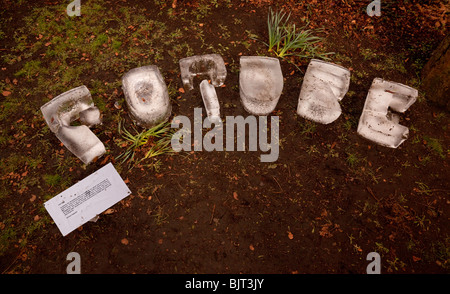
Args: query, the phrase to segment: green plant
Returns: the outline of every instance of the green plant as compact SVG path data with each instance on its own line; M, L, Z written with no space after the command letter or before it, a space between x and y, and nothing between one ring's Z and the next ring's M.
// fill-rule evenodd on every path
M15 74L16 77L26 76L28 78L32 77L41 72L41 71L46 73L47 71L45 68L41 67L41 61L37 60L32 60L25 63L25 64L23 68L17 72Z
M316 131L316 125L314 122L306 120L302 125L301 123L301 129L300 134L303 136L312 136Z
M267 20L268 28L269 43L267 44L269 52L274 52L278 57L283 58L290 56L294 56L302 58L311 58L316 57L324 59L329 59L327 56L334 53L323 53L319 51L318 43L323 41L322 37L314 36L314 30L307 29L308 23L302 27L297 28L295 24L289 24L290 14L286 15L284 11L275 12L270 9Z
M168 218L168 214L166 214L163 212L163 208L159 205L156 210L155 214L153 216L155 217L155 221L156 225L160 226L161 225L168 222L167 220Z
M416 182L416 183L418 186L419 187L415 189L418 193L423 194L430 195L432 194L432 190L424 183L420 182Z
M415 216L415 220L413 221L416 226L420 227L420 228L428 230L428 228L425 223L427 222L430 223L430 221L428 218L427 220L424 214L423 216L419 217L420 216Z
M359 161L359 160L356 154L355 154L348 152L347 153L347 163L352 167L354 167Z
M389 265L388 271L393 271L393 270L397 271L404 268L406 265L405 263L401 261L398 257L395 257L394 260L387 260L387 262L390 266Z
M133 127L136 134L135 136L122 126L122 122L119 122L118 130L127 144L131 143L127 150L118 156L117 159L122 158L121 164L129 159L130 167L135 159L136 150L137 151L145 146L146 148L144 157L136 162L174 151L171 147L171 140L173 133L169 122L163 122L147 130L139 132Z
M389 252L389 249L385 247L384 246L381 242L375 242L376 246L376 250L375 250L376 252L387 253Z
M10 246L10 245L16 238L17 233L16 233L15 229L11 226L5 226L5 228L1 231L0 236L0 256L1 256L7 251Z
M272 52L275 46L279 46L277 45L280 44L284 37L285 32L284 29L290 17L290 14L286 16L286 13L281 11L275 12L270 9L269 12L267 21L268 25L268 34L269 38L268 49L269 52Z
M438 154L441 158L445 158L445 154L442 146L439 140L435 138L432 138L425 136L424 139L427 143L427 145L430 149Z
M61 181L61 176L58 174L53 175L47 174L46 173L43 177L44 180L46 184L52 187L57 186Z

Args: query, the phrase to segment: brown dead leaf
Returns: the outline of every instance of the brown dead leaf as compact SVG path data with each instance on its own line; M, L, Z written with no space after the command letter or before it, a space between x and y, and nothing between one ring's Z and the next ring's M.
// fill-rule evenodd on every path
M103 160L101 163L101 165L105 165L110 159L111 155L107 155Z
M319 233L321 235L319 236L326 237L328 238L333 236L329 230L329 227L332 225L329 223L327 224L325 224L321 229Z
M32 194L31 198L29 200L30 202L34 202L36 198L36 195Z
M122 244L124 245L128 245L129 243L129 241L125 238L124 237L121 241Z
M10 95L12 93L9 91L4 91L3 90L2 95L6 97Z
M236 200L238 200L238 196L237 192L233 192L233 198Z
M288 238L292 240L294 237L294 236L290 231L286 232L288 233Z
M114 209L110 208L111 209L107 209L104 213L106 215L108 215L113 213L116 211Z

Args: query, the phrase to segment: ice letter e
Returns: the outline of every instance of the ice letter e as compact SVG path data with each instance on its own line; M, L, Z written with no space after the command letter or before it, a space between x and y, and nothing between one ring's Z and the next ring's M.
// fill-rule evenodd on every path
M379 78L375 78L368 93L362 113L359 122L357 130L358 134L367 139L385 147L396 148L408 138L409 132L408 128L399 124L399 116L391 111L391 109L396 112L403 113L415 102L418 95L418 91L405 85L393 82L385 81Z

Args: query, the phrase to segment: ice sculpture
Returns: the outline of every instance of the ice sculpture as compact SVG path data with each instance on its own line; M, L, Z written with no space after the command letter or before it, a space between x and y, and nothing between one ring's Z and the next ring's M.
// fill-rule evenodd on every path
M417 90L405 85L393 82L383 80L379 78L375 78L368 93L362 114L359 121L357 132L363 137L380 145L392 148L396 148L408 138L409 132L408 128L399 124L399 116L388 109L390 108L398 113L403 113L416 101L418 94Z
M334 122L341 114L341 108L339 102L343 99L349 88L350 80L350 71L338 65L315 59L311 59L305 74L299 97L297 111L298 115L312 121L324 124L328 124Z
M240 71L239 82L241 103L246 111L252 114L264 116L272 112L275 108L278 102L283 89L283 77L279 60L276 58L256 56L242 56L240 59Z
M139 125L146 128L150 128L162 122L166 121L170 117L172 109L168 93L167 87L157 66L151 65L132 69L125 74L122 79L122 86L131 118Z
M90 92L86 86L80 86L64 93L54 98L41 107L44 118L50 129L56 136L66 147L70 151L84 163L87 164L97 157L99 157L105 153L105 148L103 144L89 128L94 125L101 123L100 112L93 102ZM78 126L71 126L71 123L78 119L83 125Z
M181 78L183 83L184 88L188 91L194 89L193 83L194 77L197 76L207 75L210 79L213 86L217 87L222 86L226 78L227 74L226 68L224 62L222 58L219 54L208 54L204 55L198 55L184 58L179 61L181 74Z
M211 122L221 122L220 113L220 106L214 86L210 84L207 80L203 80L200 84L200 90L207 114L207 115Z

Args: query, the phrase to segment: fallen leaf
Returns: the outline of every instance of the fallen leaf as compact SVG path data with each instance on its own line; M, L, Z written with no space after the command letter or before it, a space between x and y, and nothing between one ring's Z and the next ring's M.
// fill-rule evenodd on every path
M31 201L29 202L31 202L35 201L36 197L37 196L33 194L29 200Z
M421 259L421 258L414 256L412 257L414 262L420 261Z
M185 92L184 88L180 88L177 90L181 93L185 93Z
M129 243L129 241L125 238L124 237L121 241L122 244L124 245L128 245Z
M233 198L236 200L238 200L238 196L237 192L233 192Z
M105 157L101 163L101 165L105 165L109 160L110 159L110 155L109 155Z
M251 243L249 246L249 249L252 251L254 251L255 248L254 247Z
M288 232L288 238L292 240L294 238L293 234L289 231Z
M115 211L116 210L109 208L111 209L108 209L103 213L107 215L114 213Z
M10 95L12 93L9 91L4 91L3 90L2 95L6 97Z

